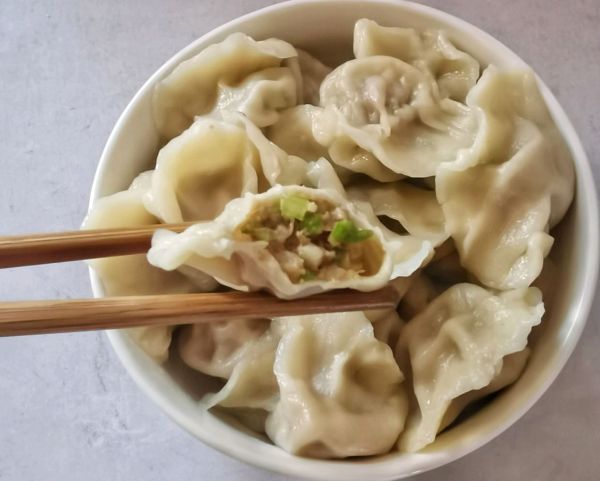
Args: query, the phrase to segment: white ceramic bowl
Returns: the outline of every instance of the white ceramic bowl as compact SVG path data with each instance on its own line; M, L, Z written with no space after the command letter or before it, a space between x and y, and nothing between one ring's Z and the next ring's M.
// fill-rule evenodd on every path
M561 107L545 85L540 81L543 94L553 115L573 154L577 175L576 201L566 220L562 223L553 255L558 264L560 275L552 306L535 338L533 353L526 369L519 381L474 415L442 435L425 451L415 454L391 453L383 456L361 460L324 461L295 457L242 429L233 421L201 410L197 405L198 396L210 386L176 362L161 368L150 360L120 331L109 331L109 338L122 363L139 386L176 422L205 443L235 458L273 471L316 480L392 480L429 470L461 457L486 443L506 429L525 413L546 390L561 370L573 350L585 324L595 288L598 260L598 205L589 164L579 139ZM521 66L525 63L504 45L472 25L440 11L420 5L394 0L347 1L331 0L309 0L278 4L244 16L210 32L178 53L159 69L138 92L120 117L109 138L98 167L91 194L91 204L100 197L126 188L137 173L152 166L158 146L158 136L152 121L151 100L154 85L180 63L233 32L240 31L259 39L277 37L308 49L333 65L350 56L353 24L363 16L389 26L432 27L445 29L455 43L485 64L493 63L500 67ZM92 271L91 280L95 296L103 296L101 283ZM204 389L192 389L193 384Z

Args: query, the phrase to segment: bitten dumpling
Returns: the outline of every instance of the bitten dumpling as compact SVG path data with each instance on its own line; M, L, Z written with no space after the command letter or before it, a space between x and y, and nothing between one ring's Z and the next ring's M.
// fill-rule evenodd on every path
M411 275L431 253L431 244L426 241L417 241L422 248L414 252L415 239L409 242L400 236L390 237L377 225L371 223L366 215L336 191L311 189L306 187L277 185L264 193L256 195L248 194L229 203L221 215L212 222L196 224L179 235L165 230L156 232L148 257L151 264L166 270L173 270L185 265L212 276L222 284L243 291L265 288L282 298L297 298L337 288L350 288L366 291L376 290L395 277Z

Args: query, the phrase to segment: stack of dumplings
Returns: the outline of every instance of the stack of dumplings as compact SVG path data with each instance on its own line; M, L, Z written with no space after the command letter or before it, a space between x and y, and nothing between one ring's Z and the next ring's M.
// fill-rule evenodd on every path
M224 287L244 291L263 289L288 300L343 287L370 292L391 283L399 292L398 309L269 319L231 320L219 323L132 329L129 335L159 364L176 355L190 368L223 381L221 389L204 397L197 408L227 411L282 448L296 455L324 458L379 455L397 449L410 452L422 450L470 404L515 382L525 367L529 353L528 336L544 315L542 292L533 286L554 243L551 230L561 221L573 199L574 173L571 157L547 109L532 72L484 66L452 44L444 32L385 27L364 18L356 23L353 42L354 58L333 68L281 39L255 40L239 32L184 61L156 85L153 100L154 120L163 144L153 170L139 174L129 189L98 200L84 222L84 229L193 221L184 233L157 230L149 254L91 260L107 295L207 292Z

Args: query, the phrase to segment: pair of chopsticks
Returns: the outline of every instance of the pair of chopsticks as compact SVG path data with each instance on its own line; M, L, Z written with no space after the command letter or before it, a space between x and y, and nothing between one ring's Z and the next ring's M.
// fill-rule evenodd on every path
M0 336L68 332L159 325L168 325L216 321L240 318L279 317L308 314L353 311L393 307L397 300L396 291L390 286L377 291L365 292L346 290L333 291L297 300L282 300L263 292L242 293L234 291L230 292L112 297L96 299L0 302ZM8 237L0 237L0 268L16 267L106 257L144 253L150 248L152 235L158 227L180 232L191 224L162 224L119 229L88 230L58 233Z

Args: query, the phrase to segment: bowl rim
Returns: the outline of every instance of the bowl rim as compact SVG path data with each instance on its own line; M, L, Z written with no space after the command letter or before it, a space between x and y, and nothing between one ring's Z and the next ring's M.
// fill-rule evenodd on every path
M372 458L368 464L344 460L321 460L289 456L286 464L281 460L258 456L253 450L231 443L228 437L211 436L209 432L193 429L186 420L176 402L167 394L158 390L144 368L137 363L124 333L118 330L108 331L107 335L122 364L138 386L175 422L205 444L223 453L252 465L285 475L292 475L307 479L329 480L333 479L360 480L366 477L379 480L390 480L413 475L436 468L464 456L486 444L511 426L533 406L552 384L570 357L583 331L593 302L598 274L599 255L598 200L591 167L582 144L565 112L543 81L537 76L538 83L550 110L573 155L578 186L583 186L582 192L588 221L586 234L589 239L588 266L582 275L584 288L574 309L572 329L567 333L567 340L553 359L555 367L536 391L500 424L486 430L471 442L437 453L431 453L421 456L417 453L403 471L399 472L391 468L400 468L401 459ZM130 114L154 84L200 44L238 25L268 14L300 5L318 4L380 4L407 9L452 26L458 30L470 32L493 46L503 54L530 68L520 57L498 40L479 28L455 16L431 7L404 0L290 0L262 8L233 19L207 32L176 53L151 75L136 93L121 114L112 130L101 155L93 181L90 195L89 210L100 196L108 171L109 159L113 156L114 145ZM90 267L90 278L94 297L103 297L103 288L99 278ZM376 466L383 468L383 464L390 465L377 474Z

